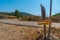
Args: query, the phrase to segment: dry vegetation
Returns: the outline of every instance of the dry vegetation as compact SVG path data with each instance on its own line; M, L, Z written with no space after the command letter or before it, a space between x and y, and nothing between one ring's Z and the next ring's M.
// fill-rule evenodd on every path
M53 22L57 22L60 23L60 16L55 17L57 16L52 16L51 18Z
M37 21L42 18L39 16L23 16L22 20L25 21Z
M17 17L15 16L8 16L7 19L17 19Z
M40 39L44 36L40 34L42 34L41 29L41 28L28 27L24 26L20 26L12 25L4 24L0 23L0 40L36 40L40 35Z
M23 16L21 17L23 18L19 17L19 20L26 21L37 21L42 18L39 16ZM8 15L4 15L0 14L0 19L17 19L17 17L15 16Z
M60 40L60 28L55 28L51 27L51 33L58 37Z
M11 16L7 15L4 15L0 14L0 19L17 19L17 17L15 16L13 16L9 15Z
M0 23L0 40L37 40L35 39L40 38L42 40L43 39L43 35L44 31L43 30L45 29L37 27L36 29L36 27L32 27L22 26L11 25ZM55 28L51 27L51 33L56 36L60 38L60 28ZM48 30L48 29L47 28L47 30ZM47 32L48 34L48 31Z

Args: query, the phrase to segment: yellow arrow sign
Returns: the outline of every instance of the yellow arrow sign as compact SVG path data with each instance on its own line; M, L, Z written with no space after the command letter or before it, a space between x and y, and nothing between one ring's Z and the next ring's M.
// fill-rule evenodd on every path
M39 20L38 23L38 25L51 25L52 21L50 20Z

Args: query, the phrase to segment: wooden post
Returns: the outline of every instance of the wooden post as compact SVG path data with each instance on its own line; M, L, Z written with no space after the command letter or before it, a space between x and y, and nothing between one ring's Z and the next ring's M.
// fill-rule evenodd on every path
M46 14L44 6L43 7L41 3L41 7L42 17L44 21L46 18ZM46 40L46 25L44 25L44 40Z
M51 21L51 17L52 9L52 0L50 0L50 19ZM48 36L47 40L50 40L50 31L51 25L49 25Z

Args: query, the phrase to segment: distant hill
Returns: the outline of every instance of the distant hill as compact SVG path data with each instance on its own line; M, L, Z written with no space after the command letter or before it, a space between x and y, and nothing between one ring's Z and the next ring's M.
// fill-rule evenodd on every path
M56 13L56 14L52 16L54 19L58 19L59 21L60 17L60 13Z
M53 16L57 17L55 16L60 16L60 13L55 13L57 14L53 15Z
M0 12L0 14L9 15L15 16L15 12L9 12L11 13L5 12ZM24 12L20 12L19 15L26 16L32 16L34 15Z
M53 23L54 22L60 22L60 13L56 13L56 14L52 16Z
M24 12L19 12L20 17L19 18L20 20L25 21L37 21L43 18L39 17L41 16L37 16ZM16 19L18 17L15 16L15 12L9 12L11 13L7 12L0 12L0 14L4 14L2 15L0 15L1 20L2 18L5 19L3 18L8 19Z

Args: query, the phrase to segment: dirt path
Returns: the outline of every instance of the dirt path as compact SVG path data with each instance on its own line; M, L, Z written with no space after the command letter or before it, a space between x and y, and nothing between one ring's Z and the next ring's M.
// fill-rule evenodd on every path
M0 19L0 22L9 24L13 24L25 26L34 26L38 27L38 26L42 27L44 25L38 25L38 22L26 21L20 21L17 19ZM52 23L52 25L50 26L55 27L60 27L60 23ZM48 27L48 26L47 25L47 27Z

